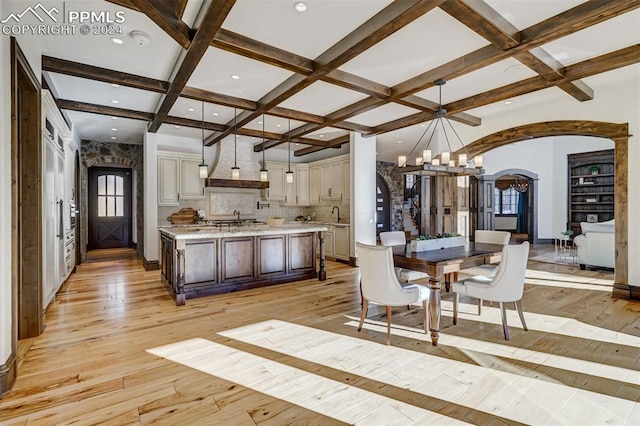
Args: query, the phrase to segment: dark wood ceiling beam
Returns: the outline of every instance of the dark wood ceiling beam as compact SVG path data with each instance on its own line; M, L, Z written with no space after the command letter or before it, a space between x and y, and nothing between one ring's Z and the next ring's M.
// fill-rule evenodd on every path
M178 19L182 19L185 10L188 2L188 0L174 0L175 5L174 7L174 11L175 15Z
M200 128L204 127L205 130L216 131L221 131L226 129L224 125L205 121L204 124L202 121L184 118L182 117L168 116L164 122L164 124L174 125L192 128Z
M565 76L561 81L550 82L539 76L518 82L447 104L443 107L451 112L456 112L479 107L548 88L561 83L570 83L577 80L640 62L640 45L636 44L631 46L565 67Z
M269 115L300 121L304 121L319 124L323 124L325 119L321 116L314 114L298 111L280 107L274 107L267 112L268 116Z
M417 109L422 110L427 113L435 114L439 107L438 103L413 95L408 96L395 101L397 103ZM479 126L481 123L481 119L470 114L466 113L458 113L456 114L452 114L448 116L452 121L456 121L471 126ZM429 117L429 114L424 115Z
M326 149L332 148L335 149L339 149L344 143L348 143L350 140L350 135L344 135L327 142L326 146L314 146L301 149L294 151L294 156L298 157L306 155L311 153L320 151Z
M520 52L513 57L518 60L540 75L548 81L557 81L562 79L565 74L565 67L542 48L538 47L529 51ZM593 99L594 92L590 87L580 80L570 82L566 82L560 81L557 86L581 102Z
M155 116L149 127L150 132L155 133L162 123L185 87L187 82L200 61L235 3L235 0L212 0L207 9L200 26L197 30L185 55L178 60L177 71L164 97L156 111Z
M117 5L122 7L137 11L139 12L140 10L128 0L106 0L109 2Z
M441 5L440 8L500 49L507 50L512 48L520 44L520 34L517 28L482 0L449 0Z
M176 14L175 8L170 4L155 0L129 0L137 9L148 17L166 33L177 42L185 49L188 49L191 43L190 33L190 29Z
M244 111L238 118L238 125L243 126L252 120L305 88L369 48L441 4L444 0L407 0L400 2L393 2L331 47L314 60L314 71L308 76L294 75L282 83L258 101L260 107L254 112ZM208 145L217 143L229 134L228 131L219 134L209 140Z
M273 65L300 74L307 75L313 73L313 61L301 56L233 32L221 28L214 38L211 44L214 47L255 60Z
M373 127L359 124L346 121L337 122L332 124L331 127L332 127L349 131L355 131L363 133L367 133L373 131Z
M167 82L146 77L83 64L71 61L46 56L42 56L42 71L46 71L61 74L84 78L107 83L115 84L158 93L165 93L169 85Z
M321 79L329 83L372 96L382 98L386 98L390 96L391 92L390 88L379 83L339 70L333 70Z
M136 120L149 121L153 118L153 113L143 112L108 106L98 105L70 100L58 99L56 103L60 109L103 115L105 115Z
M210 103L246 110L255 110L257 107L257 103L253 101L245 99L208 91L201 89L188 86L183 88L180 96L190 99Z

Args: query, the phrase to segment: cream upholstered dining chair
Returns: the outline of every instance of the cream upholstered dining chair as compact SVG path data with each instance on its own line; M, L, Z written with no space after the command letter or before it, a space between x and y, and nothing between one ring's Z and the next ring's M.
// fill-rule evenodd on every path
M379 233L380 241L383 246L406 245L406 237L404 231L388 231ZM408 282L429 277L427 273L395 267L394 269L397 277L399 280Z
M419 302L423 303L424 331L428 334L428 309L427 302L429 298L429 288L416 284L410 284L403 286L398 280L393 267L393 256L391 247L369 245L356 241L356 248L360 274L360 282L362 297L362 311L358 331L361 331L367 312L370 303L385 305L387 320L387 336L386 343L390 346L391 315L393 306L404 306Z
M476 276L453 283L452 287L454 292L453 315L453 324L457 324L458 303L460 294L486 300L499 302L505 339L509 341L509 335L506 314L506 308L505 303L513 302L521 320L524 331L528 330L524 319L521 301L523 294L525 276L529 251L529 242L524 242L519 245L507 245L503 247L501 260L496 275L492 278L485 276Z

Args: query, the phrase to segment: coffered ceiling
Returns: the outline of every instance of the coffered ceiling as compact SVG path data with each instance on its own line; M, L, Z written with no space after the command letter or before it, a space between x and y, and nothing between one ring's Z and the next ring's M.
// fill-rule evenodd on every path
M257 151L264 147L275 150L286 138L291 118L291 140L299 143L296 156L346 143L349 130L376 136L380 159L391 159L417 141L438 108L437 78L447 79L441 99L454 126L482 126L482 121L505 112L541 106L563 96L576 102L595 102L599 88L614 84L629 85L638 97L640 68L640 0L429 0L306 0L307 11L298 13L292 0L147 0L41 1L46 8L55 6L60 10L124 11L122 44L115 44L110 35L34 36L42 52L42 71L60 106L83 139L140 143L145 131L200 139L203 101L206 143L212 146L235 132L255 142ZM4 11L19 13L25 9L24 1L6 1ZM137 29L149 35L148 42L139 43L131 34ZM262 144L263 119L266 143Z

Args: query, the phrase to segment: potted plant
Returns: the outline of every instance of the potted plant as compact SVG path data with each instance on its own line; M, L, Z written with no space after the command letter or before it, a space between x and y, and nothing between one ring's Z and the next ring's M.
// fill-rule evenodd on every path
M597 175L599 172L599 167L594 165L595 166L590 166L589 170L592 175Z
M443 233L445 234L427 235L422 235L411 241L410 247L412 252L416 252L447 248L451 247L462 246L465 244L465 237L455 233Z

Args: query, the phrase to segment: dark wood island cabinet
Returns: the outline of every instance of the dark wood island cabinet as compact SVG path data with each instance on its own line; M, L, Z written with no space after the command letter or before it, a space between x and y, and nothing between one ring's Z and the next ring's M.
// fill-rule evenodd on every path
M327 229L323 226L293 225L286 225L279 228L258 226L230 228L222 230L214 227L191 227L161 228L161 269L163 282L174 298L177 305L185 305L186 299L312 278L326 279L324 268L324 235ZM316 250L320 250L319 269L316 265Z

